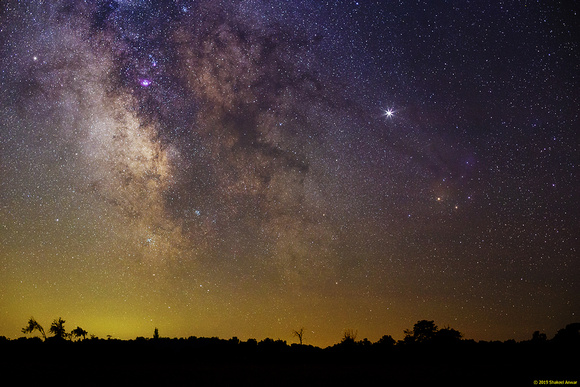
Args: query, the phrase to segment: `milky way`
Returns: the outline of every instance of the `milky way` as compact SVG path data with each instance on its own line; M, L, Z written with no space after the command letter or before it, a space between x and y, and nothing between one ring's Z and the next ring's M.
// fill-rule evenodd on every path
M557 6L388 4L381 2L172 1L104 1L4 2L0 15L1 71L0 122L1 309L0 334L16 336L30 314L47 321L60 316L94 333L125 338L150 334L155 326L170 336L271 337L291 340L291 330L304 325L311 343L324 345L339 341L343 329L353 328L373 340L387 333L396 336L419 319L433 319L478 339L527 338L535 329L552 333L577 318L578 138L578 46L570 31L575 11Z

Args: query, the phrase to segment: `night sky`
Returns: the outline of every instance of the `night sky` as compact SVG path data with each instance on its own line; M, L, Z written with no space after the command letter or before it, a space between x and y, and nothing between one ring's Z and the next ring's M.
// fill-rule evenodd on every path
M357 330L359 339L377 340L386 333L398 339L421 318L451 327L476 340L530 339L536 329L552 337L557 330L580 319L579 222L579 54L576 5L553 1L316 1L312 0L182 1L28 1L2 0L0 7L0 335L17 339L31 315L47 329L54 318L63 317L67 330L80 326L93 335L126 339L152 335L155 327L166 337L274 338L296 342L291 330L305 327L304 343L323 346L339 342L345 329Z

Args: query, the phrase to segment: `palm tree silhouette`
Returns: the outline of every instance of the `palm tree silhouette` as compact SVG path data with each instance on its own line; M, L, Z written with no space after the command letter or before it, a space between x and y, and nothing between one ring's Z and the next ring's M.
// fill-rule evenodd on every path
M54 320L50 328L50 331L54 336L55 337L59 339L64 339L66 336L66 332L64 326L65 320L59 317L60 318Z
M24 329L23 327L21 331L26 334L28 333L32 333L33 331L38 330L41 334L42 335L44 340L46 340L46 336L45 332L43 328L34 318L35 317L31 317L28 322L28 324Z

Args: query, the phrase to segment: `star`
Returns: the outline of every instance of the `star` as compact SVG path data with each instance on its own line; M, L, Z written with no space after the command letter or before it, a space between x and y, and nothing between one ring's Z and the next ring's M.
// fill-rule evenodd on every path
M7 91L0 96L0 232L2 237L0 281L10 323L0 325L0 336L17 337L30 313L48 322L64 310L63 318L97 335L130 338L151 334L155 325L171 326L171 334L186 337L195 334L284 339L299 324L313 331L308 344L335 345L343 328L359 329L373 341L386 334L401 335L413 318L441 317L440 325L456 320L465 337L479 340L528 339L539 328L554 334L569 322L574 305L577 245L575 167L578 153L575 108L580 100L574 88L575 63L567 48L574 47L567 10L532 4L525 10L505 3L501 18L496 7L485 2L454 7L441 1L427 8L403 2L277 2L273 9L268 2L165 1L162 8L149 1L54 1L4 7L0 13L0 85ZM474 46L468 38L475 26L493 26ZM514 288L521 276L537 276L541 281ZM495 309L518 302L509 319ZM360 313L349 327L342 309ZM426 300L415 312L407 307L412 300ZM39 284L35 291L22 285L22 280ZM551 305L549 322L540 306ZM547 15L558 29L542 24ZM55 286L66 275L67 285Z
M391 108L388 109L384 111L384 116L388 118L392 118L394 114L394 110Z

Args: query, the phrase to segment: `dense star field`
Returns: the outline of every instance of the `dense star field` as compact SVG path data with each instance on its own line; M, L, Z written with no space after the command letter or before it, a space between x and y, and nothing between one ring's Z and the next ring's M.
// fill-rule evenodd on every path
M338 343L347 328L374 342L386 333L398 339L419 319L434 320L441 327L448 325L477 340L529 339L536 329L552 337L557 330L579 319L580 267L578 260L579 64L576 8L567 2L361 1L184 1L7 1L0 3L0 335L15 339L31 315L46 327L57 316L96 335L126 339L152 335L155 327L167 337L207 336L294 340L291 330L305 327L304 343L322 346Z

